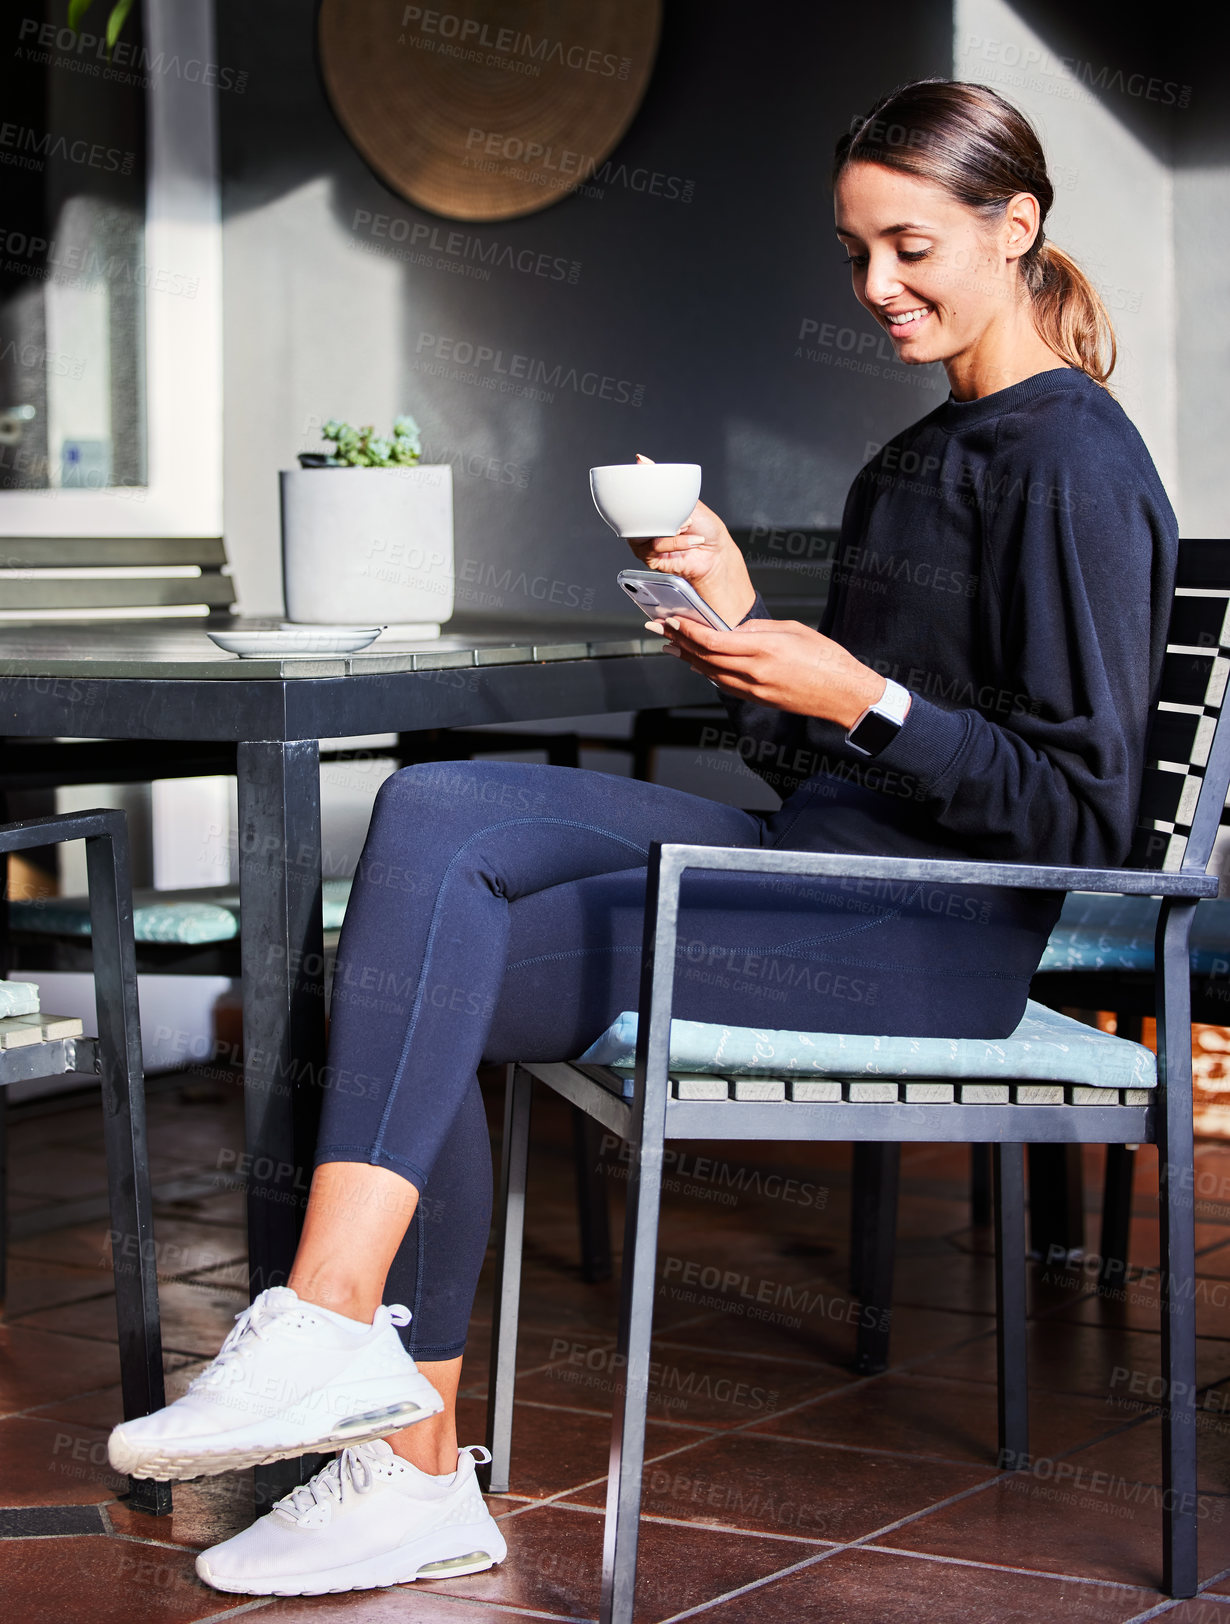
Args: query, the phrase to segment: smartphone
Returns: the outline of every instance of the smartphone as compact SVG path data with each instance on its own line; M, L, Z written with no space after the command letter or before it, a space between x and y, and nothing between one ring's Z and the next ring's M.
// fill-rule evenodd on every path
M720 630L731 629L699 595L685 578L663 573L638 570L621 570L617 577L618 584L625 590L648 619L664 619L669 616L700 621Z

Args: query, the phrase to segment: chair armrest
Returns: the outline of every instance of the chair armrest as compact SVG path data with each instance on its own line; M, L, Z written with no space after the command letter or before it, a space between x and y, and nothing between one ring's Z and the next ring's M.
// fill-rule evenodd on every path
M1185 1025L1187 940L1198 899L1217 896L1218 878L1201 873L1082 868L942 859L763 850L652 842L648 865L639 1007L646 1017L638 1021L636 1072L636 1109L654 1119L665 1113L681 881L687 870L701 870L820 877L877 879L1044 890L1078 890L1164 898L1158 929L1159 962L1158 1009L1160 1028L1180 1029Z
M662 884L675 884L687 869L841 878L860 878L994 886L1025 889L1079 890L1129 895L1199 899L1217 896L1218 877L1201 873L1067 867L1001 863L941 858L915 858L699 846L656 842L651 849L651 865L657 852Z
M65 841L103 836L122 837L126 830L126 815L119 809L93 809L79 812L52 815L0 825L0 853L60 843Z

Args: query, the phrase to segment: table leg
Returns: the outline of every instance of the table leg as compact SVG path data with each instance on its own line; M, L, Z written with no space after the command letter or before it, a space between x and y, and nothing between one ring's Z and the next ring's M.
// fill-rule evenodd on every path
M237 756L243 995L245 1117L249 1175L247 1203L250 1291L253 1296L268 1287L285 1284L293 1258L311 1177L325 1052L323 935L321 901L319 746L316 741L240 743ZM259 1511L302 1479L300 1461L291 1460L255 1470L256 1502Z

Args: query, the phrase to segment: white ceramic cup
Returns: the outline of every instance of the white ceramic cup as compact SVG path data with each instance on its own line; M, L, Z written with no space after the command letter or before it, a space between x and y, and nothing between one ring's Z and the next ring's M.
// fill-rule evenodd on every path
M696 464L632 463L590 468L590 485L595 506L608 525L622 538L645 538L674 535L689 517L699 496L701 485L701 466Z

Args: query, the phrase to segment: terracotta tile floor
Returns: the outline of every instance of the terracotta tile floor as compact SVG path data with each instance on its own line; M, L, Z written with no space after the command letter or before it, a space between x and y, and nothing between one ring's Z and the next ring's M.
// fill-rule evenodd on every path
M872 1379L852 1374L853 1313L846 1280L849 1147L677 1147L664 1200L638 1606L644 1624L690 1617L719 1624L920 1624L936 1620L1107 1624L1164 1617L1174 1624L1230 1624L1230 1201L1230 1148L1206 1142L1198 1147L1202 1594L1181 1604L1160 1597L1160 1419L1141 1391L1160 1367L1155 1278L1134 1276L1118 1301L1094 1297L1087 1270L1032 1267L1030 1343L1035 1467L1011 1477L995 1472L993 1264L986 1235L969 1227L967 1150L920 1146L905 1151L891 1369ZM12 1113L8 1312L0 1331L0 1588L6 1615L27 1624L192 1621L249 1616L297 1624L327 1619L489 1624L596 1617L617 1288L582 1283L577 1266L569 1119L554 1099L536 1108L512 1493L490 1502L508 1537L508 1561L485 1574L351 1596L251 1601L210 1592L194 1577L194 1552L240 1529L253 1515L250 1472L175 1486L173 1514L156 1520L129 1509L105 1456L106 1431L121 1415L98 1106L79 1097ZM150 1119L168 1392L176 1395L215 1348L245 1301L242 1191L230 1174L243 1143L238 1079L187 1073L151 1083ZM492 1275L490 1258L479 1294L459 1409L466 1438L483 1436ZM1140 1155L1132 1261L1144 1267L1157 1257L1156 1159ZM606 1141L600 1162L618 1231L623 1185L617 1147ZM1088 1241L1096 1245L1101 1152L1087 1160ZM499 1079L487 1089L493 1126L501 1119ZM780 1306L766 1319L746 1311L767 1298Z

